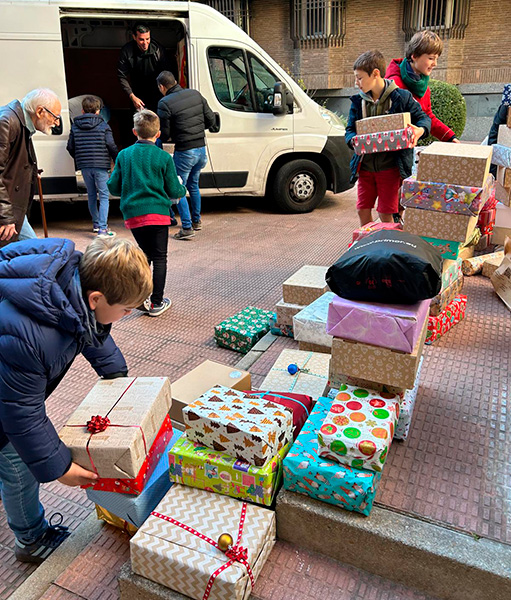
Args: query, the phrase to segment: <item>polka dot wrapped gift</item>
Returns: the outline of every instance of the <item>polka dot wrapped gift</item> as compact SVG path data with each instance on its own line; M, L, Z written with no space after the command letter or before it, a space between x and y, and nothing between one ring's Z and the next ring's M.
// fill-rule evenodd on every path
M382 471L392 440L399 415L399 396L347 385L342 385L318 433L319 456L359 469L366 469L378 472Z

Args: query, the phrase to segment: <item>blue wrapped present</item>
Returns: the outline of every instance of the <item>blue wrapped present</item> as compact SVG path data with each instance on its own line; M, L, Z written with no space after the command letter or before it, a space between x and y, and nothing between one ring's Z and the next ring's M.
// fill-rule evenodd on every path
M511 168L511 148L500 144L493 144L492 164L507 168Z
M318 456L317 432L320 428L332 404L332 400L325 397L320 397L291 449L283 462L284 478L283 487L288 490L304 494L324 502L366 515L370 514L381 474L365 470L359 470L327 460Z
M138 528L142 525L170 488L172 484L169 477L169 461L168 454L183 432L174 429L172 437L158 462L152 475L141 493L137 496L99 490L86 489L88 499L106 509L113 514Z
M502 104L506 105L507 106L511 106L511 84L505 84L504 87L502 98Z

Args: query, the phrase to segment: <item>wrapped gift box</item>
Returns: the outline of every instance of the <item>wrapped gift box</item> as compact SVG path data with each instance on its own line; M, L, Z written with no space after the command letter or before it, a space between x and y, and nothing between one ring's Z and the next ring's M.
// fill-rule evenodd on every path
M282 460L290 447L290 442L263 467L256 467L246 462L238 460L223 452L218 452L182 437L174 446L170 452L168 459L170 467L170 480L173 482L269 506L272 502L280 481Z
M438 339L464 318L466 307L467 297L463 295L459 295L448 305L440 315L436 316L429 316L428 329L427 333L426 344L430 344Z
M309 265L305 265L283 283L283 301L287 303L301 306L302 308L315 300L329 290L328 286L326 283L325 278L328 267Z
M412 305L403 305L381 304L347 300L336 295L330 303L326 328L327 333L335 337L373 345L409 353L412 352L419 338L428 315L430 300L424 300Z
M230 534L236 548L241 547L247 550L247 560L255 582L270 553L275 541L275 513L267 509L221 495L181 485L174 485L130 542L131 567L135 573L165 586L196 600L203 600L206 589L210 589L209 600L248 600L252 587L248 569L241 561L231 559L219 549L217 541L222 534ZM211 575L217 574L211 586Z
M287 303L282 299L277 303L276 307L277 323L292 326L293 324L293 317L304 308L304 305Z
M414 386L412 389L407 389L400 399L400 408L399 417L394 434L394 439L402 440L403 441L407 439L411 425L415 403L418 391L420 378L423 362L423 358L421 358L418 369Z
M507 168L511 168L511 148L509 147L498 144L494 144L491 148L493 148L492 164L493 164Z
M423 239L435 247L440 251L442 258L452 260L457 260L464 246L463 246L462 242L458 242L442 239L433 238L431 237L421 236Z
M450 285L434 298L431 301L429 313L430 316L438 316L457 295L462 291L464 282L463 275L458 278Z
M375 382L360 378L348 376L340 374L335 374L333 379L329 383L329 391L327 395L329 398L334 399L339 392L339 388L345 385L349 385L355 387L370 389L381 392L385 392L402 397L407 389L394 386L388 386L379 382Z
M495 227L491 240L491 243L498 245L503 245L507 237L511 238L511 228L499 227Z
M277 391L281 393L293 392L311 396L314 400L323 395L328 382L330 356L322 353L306 352L298 350L283 350L260 386L263 389ZM293 374L288 371L288 367L293 364L297 366L299 370Z
M382 471L392 441L400 410L400 396L382 393L372 390L345 385L340 388L318 433L319 456L324 457L355 468L371 470L377 472Z
M482 265L482 274L484 277L491 278L495 271L500 267L503 262L504 258L504 251L486 255L486 259Z
M494 221L495 226L503 228L511 228L511 208L499 202L498 201L494 214L495 214Z
M169 467L168 453L183 433L175 430L170 440L158 455L158 460L154 470L140 494L135 496L90 488L86 489L87 498L124 522L136 528L140 527L171 486L168 475Z
M293 338L293 329L292 325L288 325L277 322L277 314L275 313L270 319L270 331L273 335L290 337Z
M511 181L508 186L503 185L500 181L497 181L495 185L495 199L503 204L507 206L511 206ZM498 167L498 169L502 169L504 171L511 174L511 169L505 169L502 167Z
M501 103L507 106L511 106L511 84L505 84L504 87ZM511 109L508 109L508 124L509 122L509 117L511 113Z
M388 114L365 118L361 119L356 122L356 131L357 135L392 131L404 129L411 124L411 116L409 112L399 113Z
M357 241L366 237L372 233L376 231L385 230L403 230L401 223L374 222L370 222L365 225L360 227L353 232L352 241L353 242Z
M493 273L491 276L491 282L496 293L510 311L511 309L511 238L505 240L504 247L505 255L502 262Z
M330 374L330 382L335 381L336 373L345 374L370 381L375 380L387 386L391 386L402 389L412 388L414 384L419 361L422 354L428 322L426 319L421 333L412 353L404 353L373 345L343 339L335 337L333 341Z
M470 144L455 144L444 142L433 142L430 146L426 147L421 153L417 171L417 180L427 182L448 183L446 184L483 188L488 177L493 147Z
M215 327L215 338L216 342L219 346L227 348L243 353L247 353L270 329L270 319L273 315L273 312L249 306L244 309L235 315L225 320Z
M506 120L507 127L510 127L511 129L511 107L509 107L507 113L507 122Z
M458 278L462 277L462 259L455 260L444 260L442 267L442 284L441 291L445 289L454 283Z
M488 260L496 258L502 260L504 256L503 250L495 253L487 254L463 260L462 270L465 276L470 276L475 275L482 272L484 262Z
M111 525L126 532L129 536L133 536L138 530L138 528L129 522L119 517L113 513L97 504L96 503L95 507L98 520L102 520Z
M356 135L353 139L353 148L356 155L363 155L367 153L374 153L390 151L395 151L413 147L413 130L409 127L402 129L375 133Z
M294 338L300 342L306 342L326 347L331 347L332 341L332 336L326 333L326 326L329 307L330 302L334 299L335 295L333 292L327 292L304 308L293 317L293 322Z
M172 383L172 405L169 413L172 419L180 423L184 423L182 413L182 409L208 390L216 385L223 385L229 388L240 390L250 390L251 386L251 378L250 373L224 365L214 361L206 360L195 368L176 381Z
M134 479L138 476L147 457L148 452L156 439L171 405L171 387L168 379L164 377L127 377L99 381L71 416L66 425L60 430L59 435L71 452L73 461L84 468L94 471L103 479Z
M473 216L477 216L482 207L487 200L494 184L493 176L489 175L483 188L479 187L461 186L442 183L419 181L414 176L404 179L401 190L401 205L406 207Z
M300 351L315 352L329 354L331 354L331 347L325 346L320 345L307 342L301 342L301 340L298 344L298 348Z
M217 385L182 410L188 439L223 452L261 468L272 458L292 439L293 413L291 409L259 398L254 395L248 394Z
M506 125L508 124L503 124L499 126L498 131L497 143L504 146L511 147L511 128Z
M370 514L381 475L373 471L355 469L337 462L319 458L317 432L329 411L332 401L324 397L320 397L293 446L284 460L284 482L283 487L288 490L300 493L327 503L366 515Z
M482 235L478 243L475 247L476 252L477 251L482 251L486 249L491 245L496 243L494 240L494 232L493 232L489 234ZM495 227L494 230L495 232Z
M477 216L449 213L441 213L436 211L413 208L406 208L404 215L404 227L407 232L423 237L433 238L458 242L463 243L467 242L472 234L478 220Z
M497 207L493 208L484 210L482 210L479 216L477 225L480 230L482 235L491 234L493 230L496 220L497 211Z

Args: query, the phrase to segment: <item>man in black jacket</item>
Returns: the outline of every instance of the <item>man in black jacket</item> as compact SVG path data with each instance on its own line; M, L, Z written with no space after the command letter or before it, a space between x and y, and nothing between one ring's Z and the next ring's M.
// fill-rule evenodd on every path
M133 39L122 47L118 64L118 77L122 87L133 103L136 110L146 108L155 111L160 96L156 84L156 77L163 70L168 68L165 48L155 40L152 41L149 26L138 23L132 30Z
M180 240L188 239L194 236L196 231L202 229L201 216L201 198L199 188L199 179L201 171L207 163L205 129L212 129L215 125L215 116L204 97L197 90L180 88L173 74L168 71L162 71L157 78L158 88L164 96L158 103L158 114L160 121L162 142L170 141L175 144L174 160L177 172L190 193L191 213L186 197L182 198L177 206L181 217L181 229L173 238Z
M497 143L499 126L507 123L507 118L508 110L511 105L511 84L505 84L502 98L502 102L497 111L494 117L494 119L488 135L488 145L492 145ZM497 165L491 164L490 171L496 178L497 174Z

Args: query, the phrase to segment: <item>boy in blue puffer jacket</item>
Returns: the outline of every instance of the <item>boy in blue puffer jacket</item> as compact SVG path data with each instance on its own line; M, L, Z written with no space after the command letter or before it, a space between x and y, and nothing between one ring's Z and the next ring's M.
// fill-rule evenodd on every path
M41 563L70 534L65 526L48 524L39 497L39 484L56 480L66 485L75 486L93 483L97 475L72 462L69 449L64 445L46 414L45 401L61 381L78 354L82 353L101 377L112 378L127 375L126 362L110 335L111 324L127 314L150 294L152 287L150 268L143 252L127 240L96 238L83 254L75 250L73 242L66 239L49 238L13 243L0 250L0 480L2 488L2 499L10 527L15 534L15 557L24 562Z
M75 161L75 169L81 170L88 193L88 206L93 222L93 232L101 236L112 236L116 235L108 228L109 194L107 183L111 166L111 160L115 161L118 151L111 129L100 114L101 104L99 98L92 96L86 96L82 102L83 114L76 117L73 122L67 146L68 151Z

